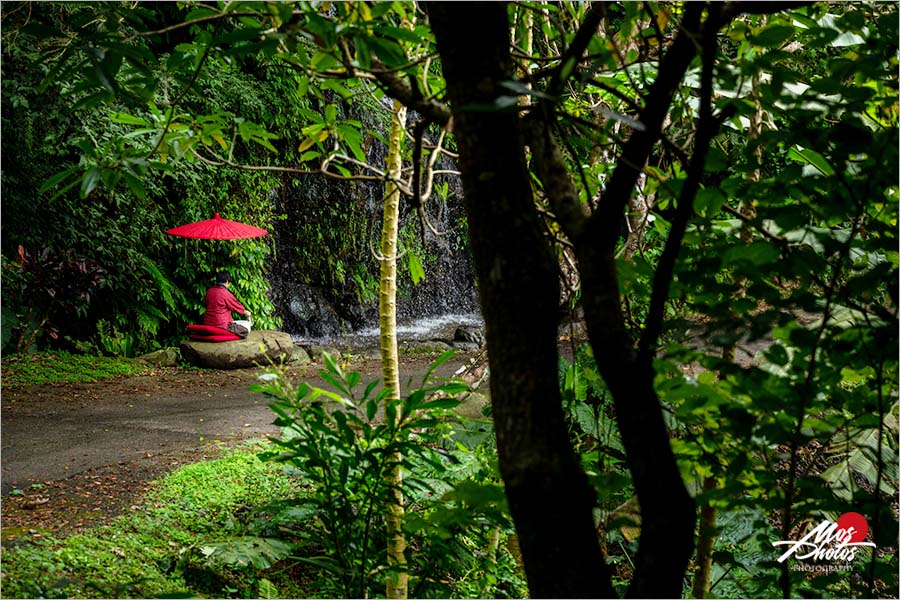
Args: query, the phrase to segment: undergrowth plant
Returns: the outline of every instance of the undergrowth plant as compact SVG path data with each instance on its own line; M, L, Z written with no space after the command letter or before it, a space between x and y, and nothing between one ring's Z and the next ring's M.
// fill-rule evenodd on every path
M499 544L512 531L502 489L483 443L490 435L472 435L473 431L490 429L487 423L463 426L450 410L460 402L454 397L468 388L458 381L434 378L434 370L453 355L447 352L433 363L420 384L401 399L392 402L373 380L359 393L360 374L347 373L326 353L322 376L337 392L302 383L296 387L280 372L266 374L254 389L268 397L284 435L274 441L275 449L261 455L264 460L284 463L287 472L304 480L304 493L258 510L248 517L244 535L200 547L208 563L250 564L263 570L279 562L315 567L310 593L330 597L367 597L383 590L386 578L393 575L387 567L385 517L390 488L386 476L399 457L407 503L405 528L409 537L407 564L411 596L458 595L523 595L525 584L507 550Z
M239 516L253 507L269 504L297 493L297 482L284 477L277 465L259 462L257 455L266 445L259 441L226 450L217 459L187 465L164 477L128 512L101 526L66 536L34 527L9 527L3 522L2 592L3 598L143 598L166 597L303 597L305 592L288 573L261 574L257 571L224 565L212 567L191 558L199 541L207 541L213 536L239 535ZM73 512L73 521L83 515Z

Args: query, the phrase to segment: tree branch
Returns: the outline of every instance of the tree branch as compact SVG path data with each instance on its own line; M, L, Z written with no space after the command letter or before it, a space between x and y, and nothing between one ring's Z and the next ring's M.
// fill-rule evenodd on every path
M196 82L209 55L211 46L207 45L190 79L176 99L168 108L169 114L164 127L155 145L149 152L145 158L148 159L160 148L169 129L175 113L175 109L186 96Z
M673 97L697 51L696 38L700 31L700 19L704 6L699 3L688 3L680 29L670 49L661 62L659 75L650 88L640 119L644 126L644 130L635 130L626 144L618 164L601 199L600 205L590 220L588 236L598 241L610 255L618 239L621 216L639 175L654 145L660 136L663 123Z
M699 119L694 151L687 169L687 176L680 193L674 219L654 276L652 292L644 330L638 344L638 361L649 365L655 353L664 317L664 308L667 301L677 259L688 223L693 214L693 201L700 187L709 147L723 120L714 118L712 111L714 65L717 46L716 39L718 14L711 8L703 33L702 62Z
M171 25L158 30L137 32L125 40L130 41L137 37L142 37L154 35L158 35L204 23L216 21L232 17L260 17L260 12L220 12L210 15Z
M523 123L523 132L528 145L531 149L535 166L549 204L566 236L574 242L580 238L588 221L589 214L587 205L581 201L568 173L565 160L548 123L527 118Z
M592 4L573 40L564 53L559 64L554 70L546 93L554 97L559 97L566 80L575 72L576 65L582 60L582 56L590 41L596 33L599 25L605 16L606 12L606 5L602 2Z
M387 69L377 58L373 57L371 63L379 69L372 72L376 80L387 89L388 94L393 98L398 100L409 108L418 112L429 120L445 127L451 122L451 112L446 105L432 98L425 98L410 85L409 81L398 73Z
M334 179L350 181L375 181L379 182L392 181L404 195L411 196L411 189L401 180L388 177L384 173L368 164L359 162L352 158L341 154L333 154L326 158L319 169L302 169L294 167L286 167L262 165L249 165L238 163L219 157L212 159L200 153L195 149L190 150L194 156L206 164L219 167L225 166L241 170L257 172L274 172L306 175L311 174L320 174ZM327 170L327 166L336 158L340 158L356 164L380 174L379 176L354 175L346 176Z

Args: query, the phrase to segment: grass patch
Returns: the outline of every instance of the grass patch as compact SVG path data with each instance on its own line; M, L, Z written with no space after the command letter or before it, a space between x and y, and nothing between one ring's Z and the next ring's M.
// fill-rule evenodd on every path
M73 354L61 351L11 356L2 360L2 388L55 383L89 382L144 373L149 369L148 365L134 360L120 357L107 357Z
M298 493L296 481L285 476L280 465L260 461L256 454L263 450L263 444L258 442L227 451L222 459L185 466L164 478L144 500L143 506L131 514L117 518L109 525L65 538L46 537L5 544L2 556L3 598L57 598L70 597L93 598L147 598L186 592L202 596L233 597L240 592L256 594L258 585L275 586L289 597L302 597L286 577L257 581L252 571L224 568L214 571L194 560L201 545L231 535L237 513L277 500L295 497Z

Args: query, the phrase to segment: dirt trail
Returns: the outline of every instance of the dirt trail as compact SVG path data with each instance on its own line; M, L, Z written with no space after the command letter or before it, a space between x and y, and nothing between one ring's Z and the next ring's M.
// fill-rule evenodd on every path
M263 396L248 390L262 371L258 369L225 371L172 369L160 369L150 374L101 382L34 386L2 391L0 476L4 540L21 530L57 530L83 526L127 509L149 482L180 465L215 457L222 448L250 438L261 438L279 433L272 423L274 416ZM403 360L403 378L420 381L430 362L424 358L407 358ZM363 383L380 378L380 361L359 360L347 369L361 372ZM291 368L287 374L295 381L306 381L324 386L318 376L319 364ZM438 370L438 375L449 376L468 358L460 353Z

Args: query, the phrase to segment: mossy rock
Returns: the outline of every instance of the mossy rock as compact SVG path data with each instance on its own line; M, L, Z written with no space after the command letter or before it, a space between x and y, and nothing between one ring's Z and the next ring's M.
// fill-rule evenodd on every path
M180 358L178 349L170 347L171 348L165 348L137 357L137 360L157 367L176 367Z
M410 340L401 342L398 350L401 354L408 355L428 355L441 354L453 348L445 342L437 340L419 341Z
M460 404L454 410L458 415L471 419L485 419L484 411L485 407L490 404L490 397L485 394L477 392L472 392L460 398Z

